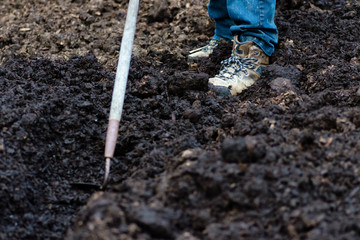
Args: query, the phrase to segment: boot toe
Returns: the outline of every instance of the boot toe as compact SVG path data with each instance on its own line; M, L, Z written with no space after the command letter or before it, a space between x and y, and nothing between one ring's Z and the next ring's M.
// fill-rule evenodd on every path
M214 85L210 83L209 84L209 88L219 97L227 97L232 95L230 89L228 87L224 86L220 86Z

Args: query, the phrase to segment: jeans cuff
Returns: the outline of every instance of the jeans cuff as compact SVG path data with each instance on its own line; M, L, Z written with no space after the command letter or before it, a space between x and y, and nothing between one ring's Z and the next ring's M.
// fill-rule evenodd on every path
M264 52L267 56L271 56L273 54L274 50L274 48L267 45L265 42L258 38L252 36L248 36L240 35L240 41L243 43L252 41L253 42L264 51Z
M219 40L222 38L216 34L215 34L212 39L220 41Z

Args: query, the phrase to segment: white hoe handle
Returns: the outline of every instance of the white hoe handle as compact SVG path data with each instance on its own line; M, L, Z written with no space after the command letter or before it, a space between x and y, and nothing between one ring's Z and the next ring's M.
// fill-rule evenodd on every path
M109 123L107 131L105 147L105 153L104 155L106 159L105 170L105 178L103 183L102 188L106 186L108 180L110 169L110 161L113 157L115 150L116 143L118 134L119 124L121 118L123 107L126 89L129 70L130 66L131 56L135 33L139 4L139 0L130 0L129 3L121 45L115 80L110 111Z
M112 99L110 114L110 120L112 119L120 121L123 107L124 99L126 88L129 69L130 65L131 55L133 45L136 26L137 16L139 5L139 0L130 0L122 39L119 58L117 68L115 82Z

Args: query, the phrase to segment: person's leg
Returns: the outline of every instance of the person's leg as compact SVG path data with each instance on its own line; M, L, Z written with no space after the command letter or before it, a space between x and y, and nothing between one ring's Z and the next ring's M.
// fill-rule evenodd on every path
M212 18L215 22L215 34L213 38L217 40L221 38L231 41L232 40L234 36L230 30L230 26L234 25L234 21L232 20L231 19L228 13L227 4L227 0L210 0L208 7L208 13L211 19Z
M231 31L233 35L239 35L241 42L245 42L254 41L269 57L274 51L274 46L278 40L278 32L274 20L276 0L222 0L227 3L227 8L229 16L234 22L235 24L230 27Z
M199 59L209 57L213 53L214 49L219 45L220 39L224 39L228 41L232 41L234 37L230 31L230 27L235 23L229 17L226 4L227 0L210 0L208 7L208 12L210 17L215 20L215 33L211 40L208 44L204 46L190 51L188 57L189 62L197 61Z
M274 46L277 42L278 34L274 21L275 4L275 0L227 0L227 9L229 17L236 23L229 28L234 36L233 49L232 54L229 59L222 61L222 68L219 73L214 77L209 79L209 82L216 94L224 96L229 95L237 95L254 84L260 78L263 69L269 62L269 57L274 51Z

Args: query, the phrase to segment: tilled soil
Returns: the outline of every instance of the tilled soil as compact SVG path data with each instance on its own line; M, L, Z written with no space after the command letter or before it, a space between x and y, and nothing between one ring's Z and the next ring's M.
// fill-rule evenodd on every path
M237 97L218 98L207 86L207 79L219 70L221 61L231 53L231 43L223 43L209 59L200 61L196 66L186 64L186 55L190 49L206 44L213 31L213 24L207 16L207 1L141 0L137 29L126 97L109 187L104 191L74 183L101 183L104 172L103 150L115 70L127 8L127 1L116 0L16 1L4 0L0 7L0 98L1 104L0 127L0 203L2 214L0 225L0 239L167 239L186 240L209 239L360 239L360 233L360 43L360 6L357 0L278 1L276 20L280 35L279 44L262 78L252 87Z

